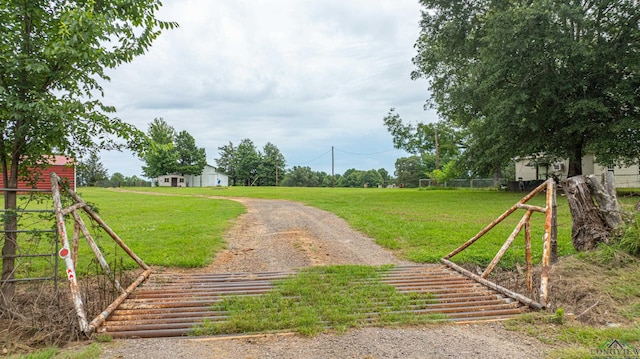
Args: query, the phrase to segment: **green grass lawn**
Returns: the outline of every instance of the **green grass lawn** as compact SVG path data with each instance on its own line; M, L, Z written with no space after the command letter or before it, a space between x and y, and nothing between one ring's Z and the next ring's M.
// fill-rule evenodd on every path
M173 196L155 196L116 192L103 189L88 188L79 190L79 196L96 208L100 216L133 251L148 265L189 268L206 266L225 245L223 238L224 232L232 225L235 218L245 212L245 208L235 201ZM115 243L105 232L96 227L80 209L84 221L89 227L90 233L113 268L133 269L137 266ZM22 254L49 253L53 251L50 238L33 240L30 234L20 234L19 241ZM37 277L51 274L49 259L43 260L37 258L18 266L17 277ZM100 272L94 256L86 242L82 238L79 246L77 270L79 274ZM55 222L51 219L42 219L32 215L20 222L20 229L43 229L52 228ZM33 201L28 204L28 209L53 209L50 199L42 203ZM66 226L70 241L73 229L73 221L67 218ZM64 273L64 263L60 260L60 271ZM22 197L20 203L26 203L26 197Z
M97 188L84 188L79 190L80 196L86 201L97 205L101 217L125 242L139 257L149 265L176 267L203 267L210 263L215 254L224 247L223 234L232 224L235 218L245 212L245 208L237 202L226 200L213 200L202 198L171 196L153 196L130 193L121 193Z
M346 220L353 227L374 238L380 245L395 250L399 256L418 262L435 262L473 236L519 200L526 194L481 190L432 190L420 191L416 189L378 189L254 187L231 187L227 188L151 188L135 189L151 192L170 194L265 198L293 200L332 212ZM454 258L456 262L467 262L485 265L492 259L525 211L517 211L502 224L495 228L471 247ZM559 255L575 253L570 240L571 220L565 197L558 196L558 231ZM544 215L536 212L532 218L533 254L537 261L541 257ZM522 233L500 263L501 267L510 268L517 262L524 262L524 238ZM538 196L529 202L538 205L544 205L544 196ZM91 188L86 194L98 193L109 190Z
M293 200L332 212L343 218L355 228L372 237L381 245L396 251L397 255L416 262L435 262L474 235L519 200L525 194L482 190L352 189L338 188L231 187L227 188L134 188L130 190L153 192L159 194L175 194L179 196L164 196L127 193L101 188L80 188L79 193L84 200L97 205L101 216L145 262L151 265L185 267L199 267L207 265L215 254L223 247L222 236L237 216L245 211L243 206L233 201L202 197L249 197ZM485 265L490 261L509 235L524 212L519 210L472 246L455 257L453 261ZM558 195L558 229L559 255L574 254L571 242L571 218L565 197ZM534 260L538 261L541 255L544 214L534 213L532 220L532 231ZM500 267L511 268L515 263L524 261L524 239L521 233L501 262ZM529 203L544 205L544 196L540 195ZM635 198L621 198L622 203L635 204ZM103 246L109 251L111 246L107 240Z

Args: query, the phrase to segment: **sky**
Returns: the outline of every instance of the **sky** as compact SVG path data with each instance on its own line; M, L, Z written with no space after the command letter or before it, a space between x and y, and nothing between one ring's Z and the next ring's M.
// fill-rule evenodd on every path
M382 122L391 107L408 123L438 121L436 111L423 109L429 94L426 80L410 80L410 73L415 68L411 61L415 54L413 46L419 34L420 4L414 0L166 0L157 17L162 20L178 22L179 28L163 32L145 55L108 72L111 81L103 84L105 95L103 103L117 107L116 116L146 132L154 118L161 117L178 131L187 131L194 137L197 146L205 148L209 165L216 166L215 159L219 157L218 148L231 142L236 145L248 137L260 151L268 141L277 146L286 159L286 167L309 166L312 170L332 173L331 149L333 145L336 175L352 168L363 170L384 168L393 174L396 158L410 156L405 151L394 149L392 138ZM109 172L142 177L143 162L130 152L100 152L101 162Z

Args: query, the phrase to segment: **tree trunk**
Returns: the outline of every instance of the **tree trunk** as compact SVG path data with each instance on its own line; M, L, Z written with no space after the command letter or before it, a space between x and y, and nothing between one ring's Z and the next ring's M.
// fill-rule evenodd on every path
M595 177L589 178L585 176L574 176L564 181L563 185L568 201L573 220L572 233L572 239L574 247L577 251L582 251L594 249L599 242L608 243L610 236L611 230L621 222L615 220L616 215L620 220L620 214L617 205L617 200L615 196L615 190L612 190L613 196L599 183ZM598 207L594 202L594 196L598 203ZM613 186L612 181L610 186Z
M15 292L15 282L3 282L6 280L10 280L14 278L15 266L15 255L17 251L17 215L15 211L17 207L17 193L14 191L4 191L4 207L5 211L4 222L4 243L2 249L2 274L0 278L4 281L0 284L0 306L4 307L8 307L13 300ZM17 181L10 179L8 184L5 182L8 189L17 187ZM15 177L12 173L10 177Z
M582 175L582 159L583 155L582 150L582 146L578 145L574 150L573 156L569 158L568 174L567 177L570 177Z
M616 228L622 221L621 213L618 204L614 181L614 175L612 171L607 171L603 178L604 185L599 182L595 175L591 175L587 176L587 184L592 191L598 205L598 208L606 226L610 229Z

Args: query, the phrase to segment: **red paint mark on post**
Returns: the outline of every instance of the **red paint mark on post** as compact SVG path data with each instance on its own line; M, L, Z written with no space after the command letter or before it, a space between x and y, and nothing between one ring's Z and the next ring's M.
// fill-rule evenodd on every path
M62 258L65 258L69 256L70 252L70 250L66 248L62 248L59 252L59 256Z
M69 280L73 279L75 276L75 275L72 269L68 269L67 271L67 275Z

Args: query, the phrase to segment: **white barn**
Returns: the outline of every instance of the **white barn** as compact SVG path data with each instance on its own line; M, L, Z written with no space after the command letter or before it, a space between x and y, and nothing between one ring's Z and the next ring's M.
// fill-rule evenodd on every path
M216 168L210 165L206 165L203 170L201 175L184 175L187 187L211 187L220 186L225 187L229 186L229 182L228 175L217 171Z
M158 182L158 186L161 187L186 187L186 184L185 177L181 175L173 174L169 174L171 175L167 175L159 176L157 180Z

